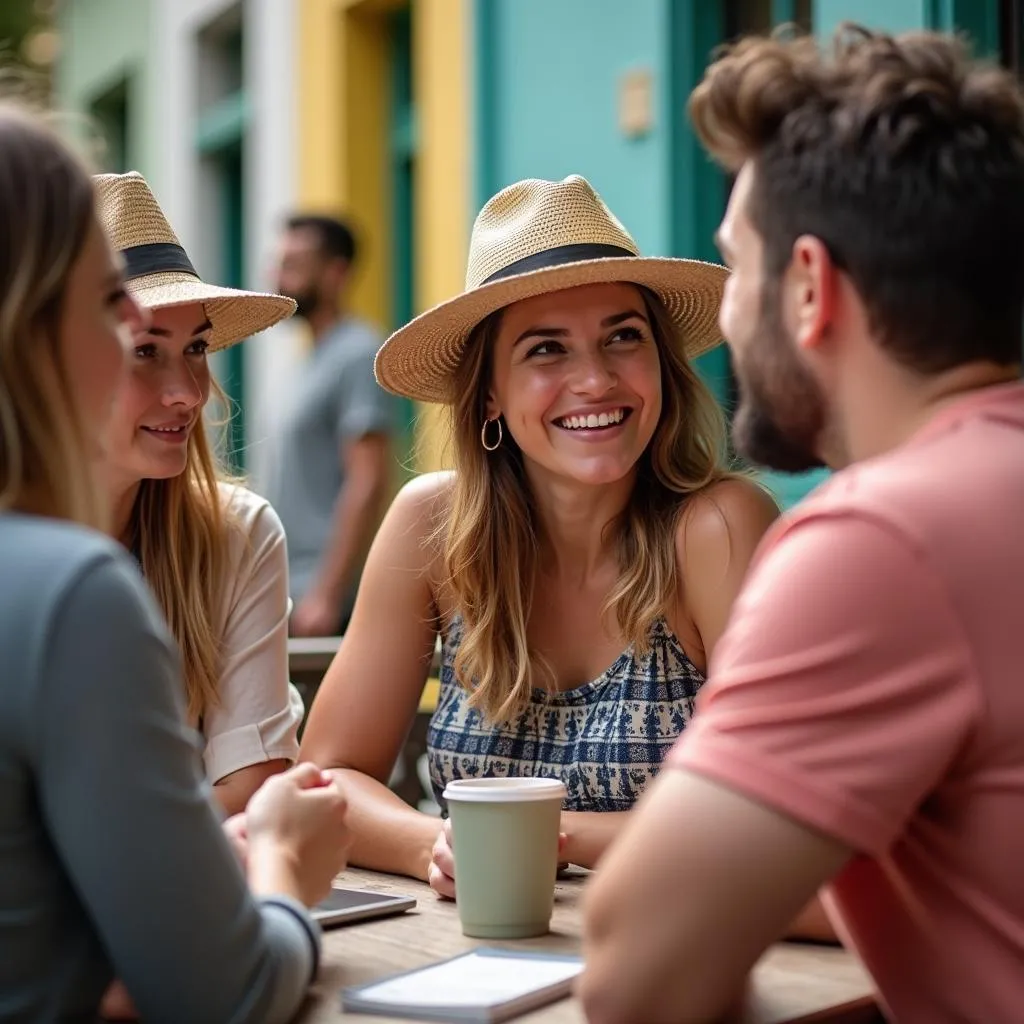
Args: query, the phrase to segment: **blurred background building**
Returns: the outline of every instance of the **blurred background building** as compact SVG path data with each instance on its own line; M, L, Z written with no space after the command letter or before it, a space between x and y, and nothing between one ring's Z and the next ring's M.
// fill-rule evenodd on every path
M357 226L364 251L354 295L355 309L388 329L462 288L469 231L475 211L499 188L523 176L559 178L576 171L590 178L648 254L716 258L711 238L724 206L729 182L703 157L685 118L685 101L716 45L739 34L793 21L823 36L845 18L896 31L919 27L969 32L978 51L1020 65L1021 0L60 0L54 5L4 0L1 9L33 8L31 33L44 63L51 63L57 105L86 116L100 161L110 170L138 169L148 178L201 274L216 282L268 289L281 217L294 209L341 213ZM219 374L241 407L233 441L257 489L266 470L266 440L305 342L300 325L287 323L220 356ZM430 468L443 458L437 410L408 410L420 442L415 465ZM727 353L723 347L702 360L702 369L724 404L734 398ZM815 477L772 479L779 497L792 502Z

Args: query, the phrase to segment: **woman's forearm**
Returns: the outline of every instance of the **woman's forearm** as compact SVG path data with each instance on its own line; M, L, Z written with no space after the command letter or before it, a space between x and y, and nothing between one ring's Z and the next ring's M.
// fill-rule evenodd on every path
M431 856L431 849L441 827L441 821L411 807L379 781L363 773L350 769L331 769L330 773L338 779L348 799L347 821L354 840L349 855L349 861L352 865L426 880Z
M232 773L214 784L213 795L223 810L226 818L244 811L249 800L268 778L288 769L290 762L283 758L248 766Z
M573 812L567 811L562 813L561 828L568 838L560 856L563 861L587 868L594 868L601 857L617 836L629 818L629 812Z

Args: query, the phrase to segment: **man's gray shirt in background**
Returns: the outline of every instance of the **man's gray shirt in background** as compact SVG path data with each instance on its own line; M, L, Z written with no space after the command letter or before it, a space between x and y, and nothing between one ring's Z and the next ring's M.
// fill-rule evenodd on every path
M304 909L285 897L254 901L209 799L196 733L187 727L178 654L134 564L114 542L79 526L6 512L0 515L0 1020L8 1024L93 1021L102 994L116 972L127 985L144 1022L284 1022L297 1011L315 967L320 933Z
M373 374L373 359L383 339L373 326L357 317L346 316L322 338L312 351L287 401L288 407L275 448L273 473L266 495L282 520L287 538L291 599L297 604L313 584L332 531L335 505L345 481L342 463L343 446L375 432L395 436L399 425L399 400L378 385Z

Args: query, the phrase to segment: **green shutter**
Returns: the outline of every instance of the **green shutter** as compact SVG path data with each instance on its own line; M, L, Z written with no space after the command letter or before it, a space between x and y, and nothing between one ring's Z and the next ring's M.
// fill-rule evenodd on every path
M965 33L970 39L976 55L986 57L998 57L1000 49L999 10L999 0L925 0L926 27L938 31Z
M417 139L412 68L412 30L410 9L407 5L391 15L391 121L389 139L392 197L391 207L392 219L392 300L391 319L393 329L402 326L415 316L414 282L415 237L414 232L414 180ZM404 442L400 460L404 464L409 463L414 437L415 406L413 401L402 398Z
M197 151L215 164L220 186L221 241L222 263L214 283L241 288L245 283L245 231L243 153L243 140L249 115L249 108L245 91L241 89L204 108L198 119L194 139ZM230 402L230 417L223 440L225 460L232 471L242 473L245 468L245 403L244 380L245 358L244 344L235 344L222 354L220 382Z

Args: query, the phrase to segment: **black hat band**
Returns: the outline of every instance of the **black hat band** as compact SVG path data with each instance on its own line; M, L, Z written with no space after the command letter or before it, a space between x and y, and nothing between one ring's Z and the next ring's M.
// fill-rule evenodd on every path
M150 243L125 248L121 252L125 265L124 280L129 281L152 274L168 272L185 272L197 278L199 277L183 248L179 245L172 243Z

